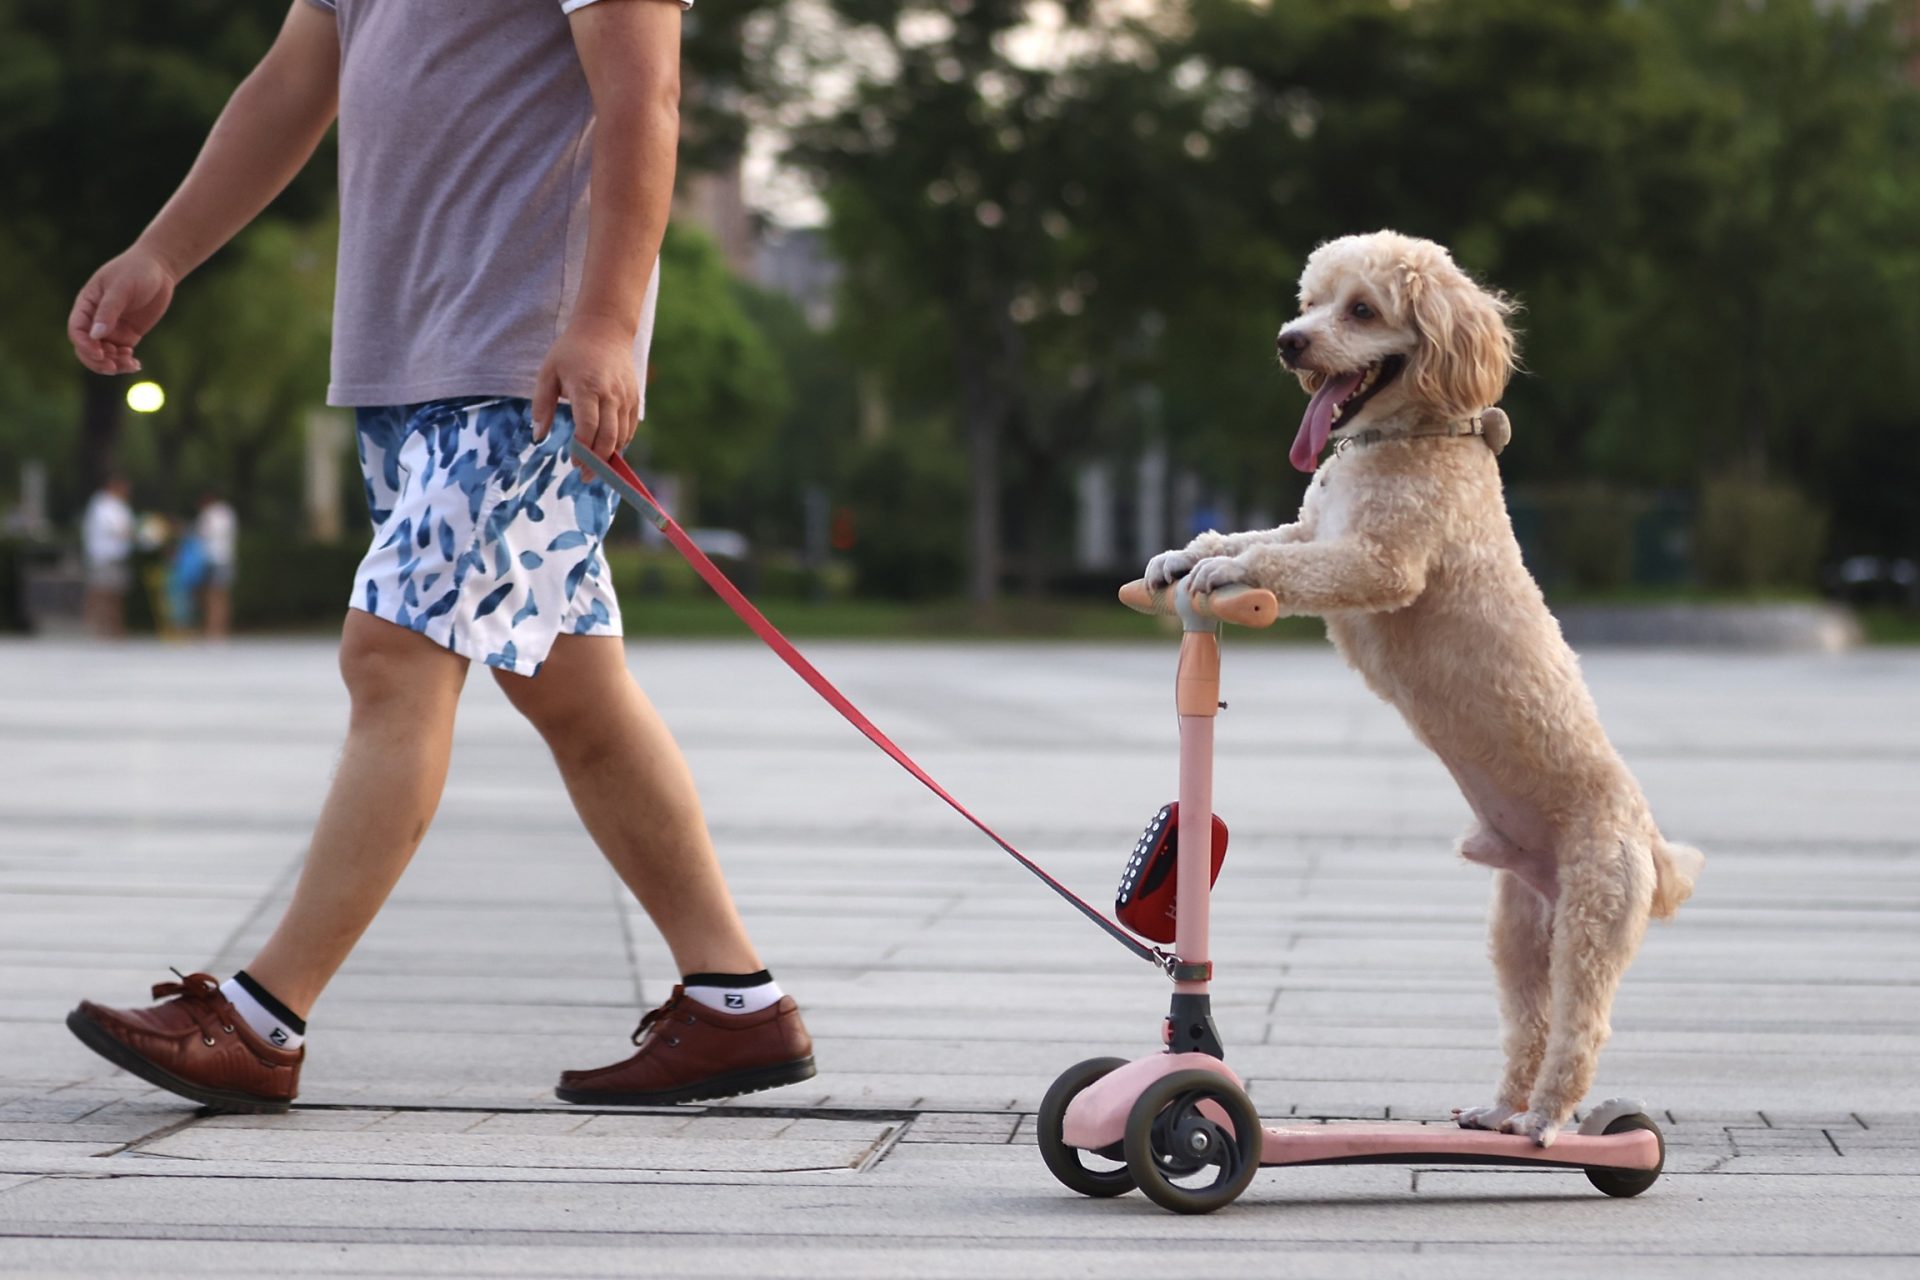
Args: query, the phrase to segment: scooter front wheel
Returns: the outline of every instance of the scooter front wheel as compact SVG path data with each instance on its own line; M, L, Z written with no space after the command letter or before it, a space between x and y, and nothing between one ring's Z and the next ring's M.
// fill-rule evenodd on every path
M1129 1114L1123 1144L1128 1169L1144 1194L1164 1208L1181 1213L1208 1213L1230 1203L1248 1187L1260 1166L1262 1131L1259 1117L1246 1093L1231 1080L1210 1071L1190 1070L1172 1073L1154 1082L1139 1096Z
M1036 1121L1038 1143L1043 1160L1060 1184L1083 1195L1101 1198L1119 1196L1135 1188L1135 1178L1117 1152L1095 1153L1067 1145L1063 1138L1063 1121L1068 1106L1080 1092L1128 1062L1115 1056L1085 1060L1064 1071L1050 1087L1041 1104Z
M1636 1196L1651 1187L1659 1178L1664 1165L1664 1136L1656 1123L1645 1114L1621 1115L1606 1125L1601 1132L1608 1135L1636 1130L1651 1131L1659 1143L1660 1160L1651 1170L1635 1170L1600 1167L1586 1167L1585 1172L1591 1184L1608 1196L1623 1198Z

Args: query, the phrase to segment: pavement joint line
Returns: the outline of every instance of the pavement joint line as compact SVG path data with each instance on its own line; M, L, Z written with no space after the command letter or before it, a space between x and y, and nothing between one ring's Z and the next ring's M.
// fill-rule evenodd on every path
M69 1123L78 1123L121 1100L115 1097L109 1097L75 1116L70 1118Z
M411 1185L451 1183L497 1185L507 1180L483 1175L495 1172L556 1175L510 1179L516 1183L581 1185L583 1178L559 1176L609 1172L605 1165L592 1165L491 1163L484 1167L445 1161L368 1161L350 1166L351 1171L336 1174L301 1173L282 1180L391 1182ZM673 1175L707 1175L715 1177L760 1177L805 1174L844 1174L858 1171L851 1162L747 1169L686 1166L663 1171L640 1169L610 1171L647 1175L630 1184L617 1178L597 1180L597 1185L714 1185L707 1182L673 1183ZM262 1176L256 1169L236 1174L218 1170L227 1161L212 1157L155 1152L133 1152L136 1161L161 1161L206 1169L190 1176L246 1181ZM367 1174L366 1168L397 1168L472 1172L480 1176L410 1176ZM248 1164L311 1169L315 1162L303 1157L280 1159L254 1157ZM143 1177L141 1173L108 1171L107 1176L122 1178Z
M805 1176L839 1179L864 1172L849 1164L811 1165L764 1169L679 1168L663 1171L615 1168L602 1165L466 1165L442 1163L365 1162L333 1168L299 1160L260 1160L229 1162L209 1158L141 1153L127 1167L93 1169L10 1168L0 1164L0 1175L17 1176L27 1180L0 1191L0 1208L5 1196L33 1182L261 1182L336 1184L380 1183L401 1186L458 1186L679 1187L778 1186L780 1181ZM1700 1170L1666 1170L1661 1180L1791 1179L1914 1180L1920 1175L1904 1172L1823 1172L1815 1176L1804 1170L1723 1170L1711 1167ZM1503 1175L1563 1181L1578 1166L1501 1169ZM1484 1176L1485 1166L1436 1163L1416 1166L1425 1173ZM1447 1196L1464 1204L1487 1204L1488 1194L1477 1192ZM1569 1198L1529 1194L1524 1198L1501 1192L1496 1198L1503 1204L1520 1198L1559 1201ZM793 1184L824 1190L844 1183ZM245 1166L234 1172L222 1167L233 1162ZM370 1169L393 1169L407 1172L373 1173Z
M120 1145L114 1150L96 1153L93 1158L108 1158L131 1153L138 1154L144 1145L161 1140L185 1129L215 1113L201 1109L154 1131Z
M312 1113L421 1114L475 1115L480 1123L490 1116L553 1115L578 1117L582 1124L599 1117L680 1119L690 1124L709 1118L820 1120L848 1123L889 1123L909 1127L917 1120L948 1117L977 1118L1011 1125L1008 1136L991 1144L967 1143L959 1145L1016 1145L1020 1129L1036 1117L1033 1109L968 1106L842 1107L827 1105L744 1105L632 1107L594 1107L560 1103L498 1104L367 1101L294 1103L288 1114ZM1383 1103L1379 1113L1359 1114L1351 1110L1302 1110L1297 1102L1269 1118L1302 1120L1316 1123L1447 1124L1447 1118L1436 1115L1395 1116L1396 1107ZM112 1156L156 1142L198 1122L228 1114L212 1108L200 1108L183 1118L101 1155ZM1781 1126L1767 1121L1761 1125L1711 1125L1729 1141L1736 1141L1736 1129L1783 1134L1819 1132L1838 1154L1844 1155L1829 1129L1818 1125ZM1697 1125L1675 1119L1671 1110L1659 1111L1668 1128L1686 1138ZM111 1097L79 1116L56 1123L77 1124L106 1107L127 1100ZM272 1129L270 1116L255 1128ZM0 1138L0 1154L9 1140Z
M356 1112L465 1113L512 1115L543 1114L578 1115L584 1120L599 1116L639 1116L678 1117L690 1120L709 1117L723 1118L816 1119L851 1122L908 1122L924 1114L985 1114L1014 1116L1022 1113L1015 1111L982 1111L966 1108L850 1108L762 1105L699 1107L674 1106L652 1107L584 1107L573 1104L530 1104L513 1106L419 1103L295 1103L291 1112L316 1111Z
M304 849L289 859L265 892L257 898L251 910L247 912L214 953L214 963L218 964L240 941L295 878L304 864L306 855Z
M763 839L786 844L845 846L871 837L874 847L894 849L905 842L951 852L982 845L965 830L886 824L848 826L825 821L794 821L778 825L719 822L708 824L716 839ZM1458 827L1427 832L1393 831L1247 831L1238 838L1238 845L1270 850L1450 845L1458 840ZM156 818L151 812L81 814L0 806L0 816L11 824L32 822L69 831L87 825L151 830ZM578 834L577 822L516 819L511 810L473 815L441 814L434 821L435 832L471 829L492 833ZM283 830L310 836L312 819L284 820L241 812L193 811L165 814L168 827L200 826L224 830ZM1054 828L1030 823L1024 830L1030 843L1075 852L1125 845L1125 837L1103 827ZM1741 834L1723 835L1690 827L1684 836L1724 852L1805 854L1810 840ZM1879 851L1905 858L1920 856L1920 842L1885 837L1821 836L1819 848L1855 854ZM1317 872L1315 852L1305 876L1310 881Z
M609 864L606 870L612 899L632 982L636 1004L642 1008L647 1007L637 944L624 884Z
M863 1157L853 1165L855 1174L864 1174L869 1172L887 1159L899 1145L914 1123L911 1118L893 1125L875 1140Z
M147 1224L88 1221L48 1224L31 1235L68 1239L172 1241L182 1239L228 1243L267 1241L306 1244L433 1244L482 1237L492 1244L623 1245L653 1237L723 1249L743 1235L766 1244L777 1240L824 1248L845 1242L847 1235L785 1231L719 1234L697 1229L654 1228L634 1231L464 1227L257 1227L231 1223L177 1224L178 1231L161 1231ZM1539 1254L1541 1246L1533 1242L1490 1241L1470 1236L1400 1241L1341 1235L1288 1236L1288 1248L1321 1247L1349 1249L1357 1253L1444 1253L1459 1249ZM1671 1247L1657 1256L1704 1259L1910 1259L1913 1252L1888 1250L1849 1251L1780 1249ZM943 1233L913 1236L915 1245L1008 1251L1033 1248L1041 1240L1031 1237ZM1211 1232L1177 1241L1181 1253L1217 1252L1273 1242L1253 1231L1233 1231L1214 1219ZM1057 1232L1044 1240L1097 1247L1169 1245L1170 1241L1118 1241L1109 1233L1092 1230L1080 1233ZM1603 1240L1581 1240L1582 1255L1644 1259L1649 1255L1630 1243L1613 1247ZM30 1237L28 1232L0 1226L0 1238ZM220 1231L218 1236L182 1234L197 1227ZM1285 1203L1260 1207L1285 1210Z

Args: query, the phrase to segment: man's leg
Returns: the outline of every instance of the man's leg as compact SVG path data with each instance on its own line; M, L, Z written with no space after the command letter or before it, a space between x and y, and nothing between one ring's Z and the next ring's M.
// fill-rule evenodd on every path
M348 612L339 661L351 700L351 718L345 746L289 909L246 972L303 1018L383 904L422 839L439 802L447 774L456 706L468 666L467 659L390 622L356 610Z
M230 630L231 602L230 587L223 582L217 580L204 591L205 630L208 638L218 640L227 638Z
M87 629L95 638L110 639L119 637L124 631L124 603L122 590L100 583L89 583L85 592L84 615Z
M502 688L547 740L585 826L664 935L686 983L642 1021L636 1054L604 1068L563 1072L556 1093L563 1101L604 1105L657 1105L713 1099L798 1083L815 1075L812 1044L795 1004L761 967L719 869L689 770L675 742L627 670L623 642L616 636L559 636L537 677L527 678L495 671Z
M122 570L116 584L107 594L105 600L105 631L111 638L123 638L126 633L126 593L138 584L138 577L129 562Z
M762 967L727 889L706 826L692 775L668 729L630 674L620 637L561 635L535 678L494 671L501 688L546 740L583 822L603 853L661 931L681 972L745 974Z
M418 846L440 798L446 777L454 716L468 661L418 634L363 612L352 611L344 627L339 663L351 698L351 720L342 758L320 816L293 900L271 938L245 971L224 982L201 972L155 987L154 996L173 997L148 1009L110 1009L86 1000L67 1017L68 1028L103 1057L153 1084L222 1111L284 1111L296 1094L303 1056L304 1016L376 914Z

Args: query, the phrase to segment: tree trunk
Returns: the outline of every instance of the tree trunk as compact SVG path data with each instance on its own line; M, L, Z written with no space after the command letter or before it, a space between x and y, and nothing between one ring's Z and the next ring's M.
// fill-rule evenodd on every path
M1054 468L1052 457L1037 451L1028 454L1021 486L1023 509L1020 514L1024 536L1021 572L1022 594L1032 600L1044 596L1050 575L1049 534L1053 523L1049 506Z
M1045 597L1051 576L1051 555L1046 541L1049 529L1044 510L1036 503L1028 513L1029 538L1025 552L1022 579L1022 594L1029 599L1037 600Z
M999 445L1000 424L994 395L985 384L985 375L976 369L965 380L966 437L970 476L970 508L968 572L969 599L976 607L991 607L998 598L1001 571Z
M85 496L97 492L116 468L118 455L117 448L124 403L124 396L119 379L86 371L83 376L83 396L80 440L82 477Z
M1005 425L1007 396L995 378L995 364L985 345L963 335L956 340L954 354L957 383L960 391L969 469L968 598L977 610L989 610L998 600L1002 567L1000 481L1000 445ZM965 335L965 315L956 317L955 331Z

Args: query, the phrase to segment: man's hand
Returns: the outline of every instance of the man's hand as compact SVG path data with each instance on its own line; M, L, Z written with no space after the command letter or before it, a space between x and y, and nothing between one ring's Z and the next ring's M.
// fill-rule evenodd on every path
M155 254L137 245L102 266L79 292L69 317L68 334L79 361L93 372L106 375L134 373L142 367L133 350L169 306L178 277Z
M572 407L575 437L586 449L604 460L624 450L637 432L641 400L633 359L634 332L615 322L577 315L552 347L538 375L532 405L535 441L547 438L558 402L565 400Z

